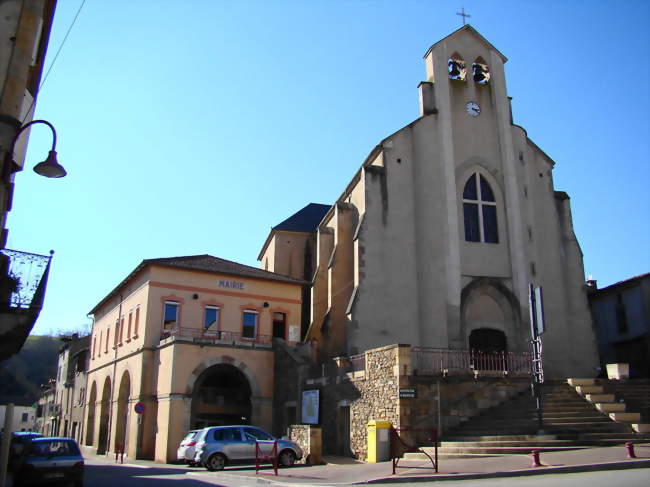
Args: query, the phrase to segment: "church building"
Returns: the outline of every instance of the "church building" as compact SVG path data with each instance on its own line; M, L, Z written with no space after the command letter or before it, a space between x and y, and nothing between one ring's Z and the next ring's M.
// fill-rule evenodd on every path
M468 24L428 48L424 56L427 79L419 84L420 111L418 119L378 142L317 225L298 231L300 245L271 245L280 233L273 230L258 258L265 270L289 274L287 263L312 263L310 319L305 339L311 341L319 360L358 354L370 349L398 343L442 349L521 352L530 351L529 285L542 288L545 331L543 338L544 369L547 377L591 377L596 373L597 351L587 299L581 250L573 230L569 196L553 187L553 160L529 138L525 129L513 122L511 100L507 93L504 66L508 59Z

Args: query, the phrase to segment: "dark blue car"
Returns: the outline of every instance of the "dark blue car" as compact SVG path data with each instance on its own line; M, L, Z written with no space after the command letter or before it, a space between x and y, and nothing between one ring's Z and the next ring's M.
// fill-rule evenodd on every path
M83 487L84 461L79 448L75 440L69 438L49 437L42 437L33 439L25 444L25 448L15 464L13 475L13 483L15 487L37 485L71 484L75 487Z

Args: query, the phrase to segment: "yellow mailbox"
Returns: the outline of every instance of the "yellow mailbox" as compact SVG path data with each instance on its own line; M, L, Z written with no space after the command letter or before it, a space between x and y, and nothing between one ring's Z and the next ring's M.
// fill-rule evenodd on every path
M392 423L388 421L372 420L367 423L367 462L371 463L375 463L389 460L390 452L390 428L392 427Z

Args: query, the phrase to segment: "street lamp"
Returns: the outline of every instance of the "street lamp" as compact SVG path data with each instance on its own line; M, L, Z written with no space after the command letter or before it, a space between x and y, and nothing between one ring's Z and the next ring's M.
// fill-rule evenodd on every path
M8 155L12 159L16 142L22 132L33 124L41 123L47 125L52 130L53 136L53 140L52 147L46 159L35 166L34 171L38 174L50 178L60 178L66 176L67 173L64 167L59 164L57 160L56 145L57 137L55 128L51 123L45 120L33 120L22 126L18 131L12 141Z

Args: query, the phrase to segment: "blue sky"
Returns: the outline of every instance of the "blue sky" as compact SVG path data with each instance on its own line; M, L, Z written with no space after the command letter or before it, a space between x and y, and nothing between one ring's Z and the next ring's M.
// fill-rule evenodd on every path
M45 254L52 248L55 253L44 309L32 333L37 334L77 329L90 321L85 314L144 258L206 253L253 265L270 228L309 202L332 203L377 142L418 117L417 84L426 77L422 57L429 46L462 25L456 13L463 6L471 16L469 22L507 57L506 74L515 122L526 128L530 138L555 160L554 185L571 196L575 230L585 256L585 270L604 286L650 270L650 169L649 36L650 3L643 1L364 1L255 1L88 0L42 89L36 114L57 127L59 159L70 175L60 180L47 180L27 170L17 175L13 209L8 218L9 248ZM50 64L82 0L59 0L46 65ZM51 143L50 132L43 126L33 129L26 163L30 167L44 158Z

